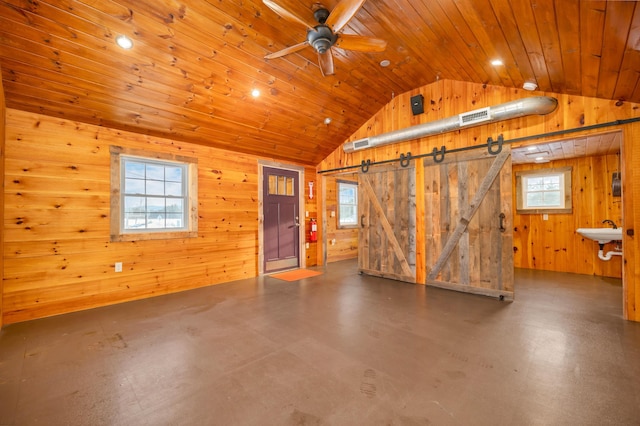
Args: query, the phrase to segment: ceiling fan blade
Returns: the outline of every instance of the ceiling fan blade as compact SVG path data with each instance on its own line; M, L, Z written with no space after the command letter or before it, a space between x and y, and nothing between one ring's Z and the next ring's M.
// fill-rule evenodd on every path
M294 53L303 49L309 45L307 41L304 41L304 42L291 46L274 53L265 56L265 59L273 59L281 57L291 53Z
M320 68L322 72L323 76L328 76L334 74L334 62L332 53L330 48L324 54L318 53L318 59Z
M362 6L366 0L343 0L339 3L338 3L330 13L325 23L331 28L334 33L340 31L353 17Z
M385 40L348 34L339 34L339 37L335 45L337 47L348 50L367 52L381 52L385 50L387 43Z
M290 12L276 3L270 0L263 0L263 3L277 14L290 22L299 24L309 29L314 29L315 24L310 23L306 21L294 14Z

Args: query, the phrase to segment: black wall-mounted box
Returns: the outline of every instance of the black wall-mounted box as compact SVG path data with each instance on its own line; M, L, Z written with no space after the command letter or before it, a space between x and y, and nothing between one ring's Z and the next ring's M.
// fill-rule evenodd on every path
M424 99L423 95L419 94L412 97L411 98L411 105L412 111L414 116L420 114L424 113Z

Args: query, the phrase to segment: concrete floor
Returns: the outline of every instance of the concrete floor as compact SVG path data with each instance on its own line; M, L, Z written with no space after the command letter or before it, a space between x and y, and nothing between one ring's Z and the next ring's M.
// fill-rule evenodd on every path
M7 326L0 332L0 425L530 425L640 425L640 324L621 320L621 281L587 276L518 270L515 303L357 275L353 261L333 263L323 275L289 283L268 276L135 302Z

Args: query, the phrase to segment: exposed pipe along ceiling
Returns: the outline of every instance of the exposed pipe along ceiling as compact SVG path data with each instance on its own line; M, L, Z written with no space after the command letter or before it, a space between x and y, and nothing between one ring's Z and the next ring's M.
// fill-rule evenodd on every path
M558 105L558 99L551 97L539 96L537 97L530 97L476 110L450 117L398 130L345 143L343 147L344 152L349 153L359 150L410 140L457 130L466 127L471 127L483 124L531 115L545 115L554 111Z

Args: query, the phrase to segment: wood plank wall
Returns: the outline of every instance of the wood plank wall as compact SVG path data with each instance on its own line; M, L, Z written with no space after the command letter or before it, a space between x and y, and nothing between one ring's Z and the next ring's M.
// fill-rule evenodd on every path
M2 80L0 77L0 176L4 176L5 161L6 109L5 97ZM4 260L3 256L0 256L0 329L3 324L3 300L4 278ZM2 190L0 193L0 223L4 223L4 179L2 179ZM0 229L0 253L3 253L4 241L4 229Z
M256 276L258 272L258 246L259 206L258 157L169 140L156 138L9 109L7 113L4 230L5 234L3 307L5 324L158 295ZM109 145L198 157L198 200L199 226L197 238L127 242L110 242L109 231L110 209ZM314 167L305 167L305 179L316 180ZM315 265L315 252L307 252L307 266ZM123 273L114 273L114 262L123 262ZM307 209L315 212L315 201L307 200Z
M441 80L406 93L398 95L354 133L348 140L354 140L448 117L480 108L499 104L524 97L545 95L557 97L560 107L554 112L544 116L531 116L494 123L419 139L346 154L341 146L317 166L319 171L360 164L362 160L381 161L399 157L400 153L424 154L442 146L454 148L486 143L488 136L495 140L501 133L507 140L525 136L539 135L551 132L572 129L624 119L640 117L640 105L633 103L550 93L536 92L448 80ZM640 123L627 124L576 132L570 136L576 137L608 131L623 130L623 145L622 149L624 241L623 278L623 308L625 317L631 320L640 321L640 251L634 229L640 224L640 184L634 184L640 181L640 150L633 145L640 146ZM412 116L410 97L421 93L425 100L425 114ZM538 138L536 142L547 142L558 139L558 135ZM417 247L424 246L424 235L417 234ZM418 270L418 275L425 272Z
M348 228L344 229L338 228L338 191L337 193L338 180L342 180L357 183L357 175L355 174L336 176L327 176L325 181L326 189L326 200L325 211L327 247L327 263L349 259L357 258L358 254L358 228ZM331 244L333 239L335 239L335 244Z
M526 164L513 166L514 195L513 203L515 207L515 174L520 171L541 170L568 166L572 168L572 202L573 210L571 214L549 214L546 222L541 214L514 214L514 266L522 268L586 274L622 278L622 257L615 256L609 261L603 261L597 258L598 244L577 234L575 229L583 227L602 227L601 221L605 219L613 220L618 225L622 225L622 197L613 197L611 189L613 172L619 170L617 154L556 161L543 164ZM614 243L605 245L604 251L614 250Z

